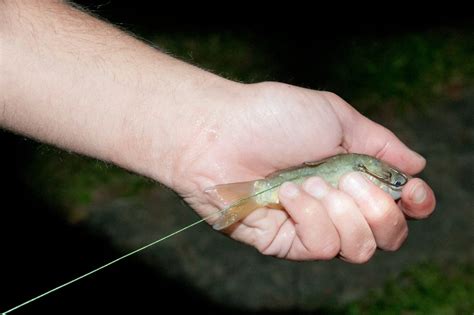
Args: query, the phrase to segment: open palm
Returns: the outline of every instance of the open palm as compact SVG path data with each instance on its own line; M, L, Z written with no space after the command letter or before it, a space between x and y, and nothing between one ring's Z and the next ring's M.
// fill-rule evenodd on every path
M361 115L341 99L332 93L320 92L277 83L251 85L252 96L245 100L239 99L239 103L216 109L214 116L209 119L202 134L195 139L195 143L189 151L184 153L185 166L180 169L182 181L176 189L202 217L217 211L221 205L204 192L205 188L218 184L254 180L263 177L276 170L300 164L306 161L314 161L343 152L353 152L369 154L383 159L411 174L418 172L424 167L424 160L400 142L391 132ZM375 222L362 211L357 215L345 213L344 221L333 213L344 212L337 208L364 207L362 200L353 200L349 193L333 189L320 182L318 187L329 193L319 199L300 189L296 198L279 197L286 210L260 208L226 230L231 237L254 246L263 253L291 259L328 259L340 254L349 261L358 262L366 261L372 255L376 245L390 249L398 248L406 236L406 226L402 212L386 194L375 186L371 187L373 198L391 203L383 210L389 212L398 211L390 219L402 220L389 243L377 240L379 232L372 227L384 220L376 217ZM411 216L423 216L432 211L433 197L431 204L411 211L410 206L406 207ZM356 241L344 240L345 225L352 225L349 232ZM347 201L334 206L334 199Z

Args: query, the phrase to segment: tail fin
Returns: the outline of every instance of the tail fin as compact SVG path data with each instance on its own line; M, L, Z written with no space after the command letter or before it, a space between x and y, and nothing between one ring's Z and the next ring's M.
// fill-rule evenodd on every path
M213 228L217 230L223 229L241 220L253 211L261 206L253 199L255 181L251 181L247 182L243 182L219 185L205 189L205 192L212 195L213 199L219 201L221 206L225 209L222 213L220 218L214 223Z

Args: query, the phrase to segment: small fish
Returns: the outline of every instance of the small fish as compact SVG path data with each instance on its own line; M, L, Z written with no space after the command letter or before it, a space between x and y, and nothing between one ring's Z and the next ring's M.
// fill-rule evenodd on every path
M278 189L285 182L289 181L299 185L311 176L318 176L337 189L339 180L344 174L355 171L361 172L376 185L389 194L394 200L401 198L401 190L411 177L385 162L371 156L360 154L339 154L317 162L306 162L302 165L274 172L259 180L218 185L206 189L205 191L221 201L224 206L221 216L212 227L217 230L223 229L239 221L258 208L266 207L282 209L278 197Z

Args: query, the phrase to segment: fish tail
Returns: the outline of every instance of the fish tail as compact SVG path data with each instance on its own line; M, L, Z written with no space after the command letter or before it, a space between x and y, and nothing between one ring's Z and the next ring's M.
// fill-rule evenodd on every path
M253 211L262 206L256 201L254 189L256 181L251 181L247 182L224 184L211 187L204 191L209 194L216 200L219 200L221 204L225 209L217 221L213 224L213 228L217 230L221 230L237 222L245 217Z
M239 221L248 215L253 211L261 207L255 200L254 198L247 198L247 199L239 202L223 212L222 216L212 225L215 230L222 230Z

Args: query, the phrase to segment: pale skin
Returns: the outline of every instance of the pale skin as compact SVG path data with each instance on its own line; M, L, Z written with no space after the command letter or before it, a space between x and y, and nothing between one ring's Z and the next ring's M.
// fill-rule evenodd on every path
M230 81L175 59L115 28L63 3L54 1L5 1L0 1L0 127L64 148L110 162L163 183L180 194L199 215L206 216L218 210L213 199L204 193L204 188L218 184L258 179L273 171L343 152L366 153L385 160L409 174L416 174L425 167L425 159L407 147L390 131L361 115L337 95L274 82L243 84ZM397 250L408 236L407 218L427 218L435 208L435 196L424 180L414 178L404 187L401 200L395 203L387 194L355 172L344 176L337 190L318 178L311 178L300 187L286 182L278 193L285 210L261 208L225 231L233 238L253 246L261 253L294 260L319 260L339 257L349 262L362 263L370 259L376 249Z

